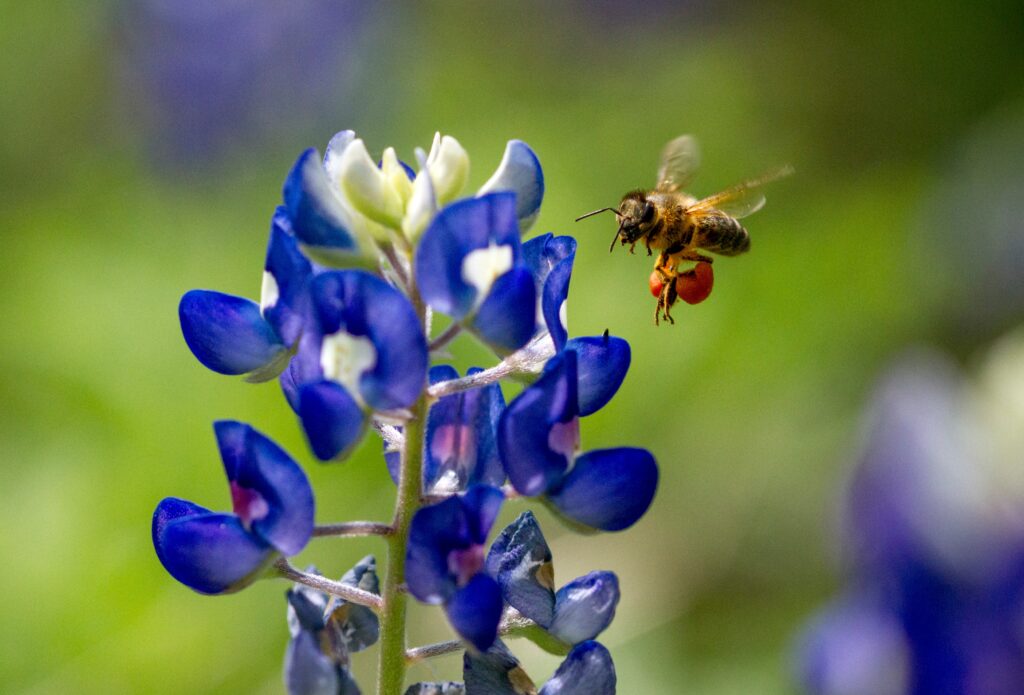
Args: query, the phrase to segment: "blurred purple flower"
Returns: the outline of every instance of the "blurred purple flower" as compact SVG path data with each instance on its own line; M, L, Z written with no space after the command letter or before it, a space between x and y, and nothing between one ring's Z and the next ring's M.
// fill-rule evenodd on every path
M141 125L150 151L166 162L183 164L193 171L197 164L212 164L234 146L262 139L286 125L289 133L300 133L325 117L338 118L338 103L344 103L358 69L359 38L365 31L373 5L349 0L294 0L285 4L270 0L222 0L213 3L196 0L144 0L124 4L118 17L122 47L118 69L128 123Z
M883 381L873 400L867 442L847 491L845 537L855 580L844 598L825 610L806 632L799 651L801 679L808 691L816 694L1005 695L1024 691L1024 531L1018 522L998 515L993 486L985 473L981 431L956 368L938 358L917 356L899 364Z

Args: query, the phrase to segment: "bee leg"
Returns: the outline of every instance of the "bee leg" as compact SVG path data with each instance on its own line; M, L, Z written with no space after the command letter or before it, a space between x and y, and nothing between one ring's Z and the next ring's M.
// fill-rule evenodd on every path
M636 241L635 241L630 244L629 253L633 255L635 251Z
M650 242L649 239L645 239L645 245L647 253L647 257L652 255L652 250L650 246Z
M662 315L671 325L675 323L670 314L670 310L678 298L675 281L677 273L670 271L666 272L666 269L656 268L665 281L658 299L655 316L655 324L658 325Z

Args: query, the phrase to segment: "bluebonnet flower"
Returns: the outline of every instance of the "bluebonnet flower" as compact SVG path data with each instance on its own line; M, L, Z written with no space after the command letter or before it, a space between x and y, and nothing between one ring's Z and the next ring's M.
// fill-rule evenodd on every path
M406 556L406 582L412 595L422 602L434 605L443 605L450 621L457 633L478 650L484 651L494 643L503 608L501 591L495 580L482 571L484 566L484 545L504 498L501 491L490 486L478 485L461 494L418 510L412 519Z
M286 595L288 606L287 618L291 637L285 655L284 678L289 695L359 695L360 691L349 671L349 655L367 648L376 642L379 636L379 622L377 616L367 607L349 603L301 584L296 584ZM341 578L341 582L375 594L380 594L374 556L367 556ZM316 574L316 567L311 567L306 571Z
M290 387L295 389L296 408L314 452L322 461L342 457L359 441L373 412L406 408L415 402L425 386L427 371L427 344L413 307L405 296L386 281L361 270L325 271L312 280L311 291L315 323L302 338L298 353L289 369Z
M596 571L576 579L555 592L553 564L550 550L533 513L527 510L504 530L492 545L485 562L486 571L498 581L505 601L525 617L531 619L559 642L554 649L563 655L573 645L596 638L611 623L620 597L617 577L612 572ZM538 641L550 650L550 641Z
M264 270L260 304L245 298L208 290L191 290L183 296L179 305L179 317L184 338L192 352L203 365L216 372L231 375L249 374L249 381L263 381L274 378L284 369L301 334L308 307L307 285L314 269L300 252L291 230L291 222L280 207L273 216Z
M322 159L313 148L302 153L288 175L272 225L260 302L198 289L185 295L179 310L185 340L204 366L260 382L276 375L317 459L342 459L360 442L372 421L385 442L384 458L400 492L393 523L347 522L317 528L317 535L380 535L405 540L405 563L392 563L380 596L372 560L368 558L338 583L300 572L280 560L277 572L318 590L297 588L289 593L292 639L286 656L286 682L291 692L358 693L348 671L349 656L382 636L381 688L390 695L400 691L405 664L466 645L465 683L421 683L409 689L411 695L537 691L498 638L499 633L527 637L551 652L568 656L541 694L614 693L615 671L606 649L593 641L611 622L619 600L618 578L610 572L591 572L555 590L550 550L532 512L523 513L487 550L487 539L511 483L516 495L539 498L579 531L621 530L635 523L649 507L657 487L658 467L647 450L626 447L580 453L579 420L610 402L631 363L628 342L610 335L569 338L566 305L576 250L575 239L544 234L523 244L521 235L537 217L544 191L543 174L534 152L521 141L510 141L496 173L474 195L464 197L469 158L454 137L437 135L429 153L417 149L415 170L388 148L376 162L356 134L345 130L333 136ZM182 500L164 500L154 519L154 540L161 559L174 576L201 592L220 593L243 587L280 556L297 553L312 534L312 494L297 465L261 435L235 422L218 427L235 501L235 515L215 515ZM402 585L420 602L442 606L460 640L404 651L401 604L394 603ZM449 365L430 366L430 356L465 329L504 358L496 367L459 372ZM528 384L507 407L499 382L509 376ZM431 310L449 316L453 323L428 344ZM226 538L203 544L208 524ZM300 478L309 504L299 502ZM346 600L327 599L321 590Z
M508 354L525 345L534 334L536 290L532 274L523 261L516 210L516 195L510 192L494 192L475 198L458 201L446 207L437 214L425 232L416 252L414 271L423 298L433 309L449 316L472 331L501 354Z
M217 421L214 427L233 501L233 513L216 513L183 499L169 497L160 502L153 515L152 536L158 558L171 575L197 592L215 594L237 591L255 580L266 567L280 556L291 556L302 550L312 534L314 513L313 493L306 477L299 466L275 443L246 424L233 421Z
M549 360L541 377L509 404L499 423L499 451L511 484L522 495L543 497L558 514L575 524L588 528L614 531L628 528L645 513L652 500L657 486L658 472L653 456L647 450L629 447L591 451L579 456L579 418L581 414L576 351L567 349Z
M481 654L466 653L464 657L464 677L467 695L518 695L529 692L536 692L540 695L614 695L617 680L611 656L603 645L594 641L585 641L575 646L553 675L538 691L517 660L502 642L498 641L487 653Z
M580 415L585 416L594 413L608 403L623 381L630 363L631 355L628 343L623 339L609 335L607 330L603 336L568 338L567 317L567 298L576 250L576 240L568 236L555 236L548 233L529 240L523 244L524 259L534 277L538 297L537 320L539 336L549 335L555 352L571 349L577 356L578 392Z
M499 384L494 383L441 397L431 408L428 414L423 472L423 491L429 495L449 494L465 490L476 483L499 487L504 484L506 477L497 451L496 434L498 420L506 405ZM448 365L438 365L429 369L429 380L431 385L460 377L457 370ZM389 472L394 482L398 483L400 464L399 451L385 451L385 457ZM483 372L478 368L470 368L466 374L471 376Z
M846 495L846 543L854 577L848 589L813 621L800 642L799 673L806 688L817 695L855 693L924 695L933 693L1000 695L1019 692L1024 685L1024 635L1019 631L1024 610L1024 533L1015 519L1000 518L998 495L985 475L979 428L955 368L933 357L914 358L900 364L883 382L875 397L868 439Z

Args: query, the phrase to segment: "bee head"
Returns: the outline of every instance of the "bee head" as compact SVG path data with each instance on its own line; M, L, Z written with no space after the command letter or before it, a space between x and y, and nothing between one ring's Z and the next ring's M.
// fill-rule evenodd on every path
M635 243L644 233L644 229L654 220L655 209L651 202L647 200L646 194L642 191L637 190L626 194L620 203L618 210L620 225L619 231L616 238L621 239L622 245Z

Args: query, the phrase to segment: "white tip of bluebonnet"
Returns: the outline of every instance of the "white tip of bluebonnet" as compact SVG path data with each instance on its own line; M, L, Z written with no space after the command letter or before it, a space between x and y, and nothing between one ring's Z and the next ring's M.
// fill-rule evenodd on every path
M399 194L389 182L385 173L373 162L362 139L355 139L341 154L338 170L340 185L348 201L360 212L376 222L392 228L399 228L403 215L403 203Z

